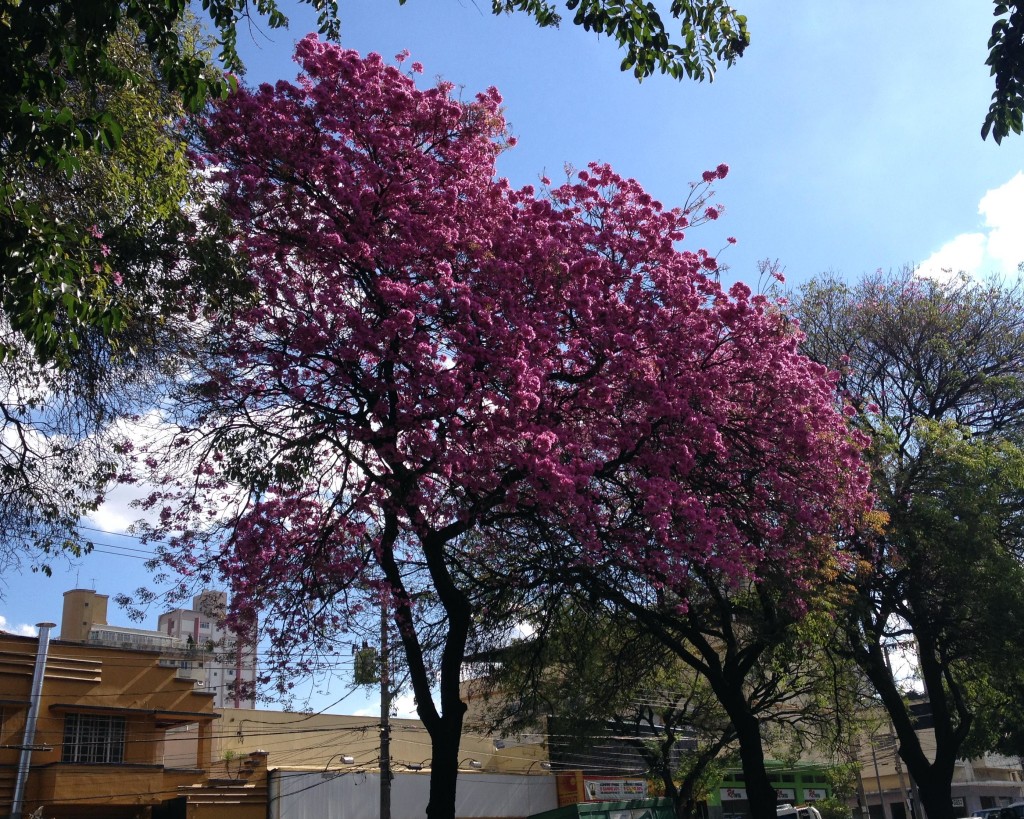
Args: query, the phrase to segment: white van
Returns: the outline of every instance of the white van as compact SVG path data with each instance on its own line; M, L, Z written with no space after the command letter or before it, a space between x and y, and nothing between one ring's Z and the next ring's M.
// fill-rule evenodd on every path
M820 812L811 805L799 806L794 806L790 804L782 804L777 807L777 815L778 819L822 819Z

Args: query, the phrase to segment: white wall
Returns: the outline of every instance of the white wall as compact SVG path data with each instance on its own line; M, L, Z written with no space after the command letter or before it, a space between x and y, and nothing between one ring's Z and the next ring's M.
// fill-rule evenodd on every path
M380 786L378 772L330 772L330 773L278 770L271 771L269 795L271 819L378 819ZM459 819L473 819L477 817L524 817L557 807L555 777L551 775L521 775L469 773L458 776L456 814ZM429 793L429 774L425 773L395 773L391 794L391 819L423 819Z

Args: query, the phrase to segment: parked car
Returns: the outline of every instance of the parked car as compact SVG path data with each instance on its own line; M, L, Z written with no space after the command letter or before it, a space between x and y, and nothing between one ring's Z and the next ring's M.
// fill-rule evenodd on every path
M974 816L983 819L1024 819L1024 802L1015 802L1015 803L997 808L986 809L975 812Z
M777 805L777 815L778 819L822 819L820 812L811 805L798 806L794 806L790 804Z

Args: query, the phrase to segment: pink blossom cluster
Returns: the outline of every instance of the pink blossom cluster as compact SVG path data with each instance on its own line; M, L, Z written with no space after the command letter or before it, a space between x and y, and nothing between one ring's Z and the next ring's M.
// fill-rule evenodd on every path
M286 606L304 588L312 598L348 586L374 564L391 578L457 547L463 560L511 562L499 547L466 551L466 533L488 532L478 543L501 543L497 527L515 525L553 537L567 562L597 566L611 562L686 599L695 578L709 572L739 584L781 566L796 587L835 556L834 537L852 525L867 503L867 474L859 459L864 442L849 430L836 399L836 376L797 353L797 338L777 306L740 283L725 291L713 277L714 256L680 248L691 219L686 208L666 209L637 184L596 163L543 195L496 178L495 159L509 142L498 93L493 87L467 102L453 98L450 83L419 90L413 78L374 55L362 57L307 36L297 47L302 79L234 93L206 123L207 162L238 228L237 248L249 262L256 301L219 323L225 352L198 391L205 403L188 447L201 446L205 459L166 526L200 532L195 522L241 485L248 500L226 518L230 535L216 560L233 584L239 622L268 605ZM703 174L706 184L727 175L725 164ZM702 218L717 219L721 208L706 204Z

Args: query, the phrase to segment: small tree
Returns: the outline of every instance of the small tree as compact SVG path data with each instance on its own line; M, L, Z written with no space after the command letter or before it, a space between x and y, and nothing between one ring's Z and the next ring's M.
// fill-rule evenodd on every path
M580 585L591 593L616 601L639 625L704 682L725 715L737 747L753 815L767 819L775 814L775 790L766 766L766 749L787 753L813 747L835 753L858 728L854 714L865 699L847 661L833 650L834 628L830 627L833 601L810 590L814 585L832 582L822 574L816 582L805 576L804 583L778 568L772 574L764 564L757 581L736 585L715 574L690 568L685 603L666 589L668 578L663 574L657 584L649 577L622 574L605 566L596 571L588 570Z
M858 761L835 765L827 769L825 774L830 790L830 795L827 799L816 801L815 806L822 815L822 819L850 819L851 815L850 801L857 796L857 778L860 773L860 765Z
M473 692L483 698L482 726L489 730L530 733L547 724L554 725L561 736L548 738L553 760L602 741L608 732L634 750L649 776L657 779L662 793L672 799L677 818L686 819L697 815L698 803L720 781L725 760L734 752L735 730L705 680L677 660L661 641L638 629L635 621L610 607L561 598L533 619L534 635L488 653L488 673L472 682ZM613 767L617 759L596 756L595 765Z

